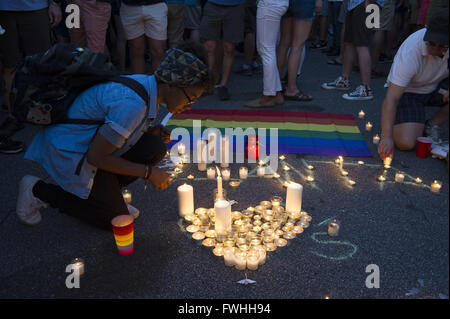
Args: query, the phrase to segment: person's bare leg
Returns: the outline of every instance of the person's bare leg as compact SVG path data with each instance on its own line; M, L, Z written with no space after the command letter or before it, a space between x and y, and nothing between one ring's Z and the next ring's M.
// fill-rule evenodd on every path
M13 114L12 113L11 107L10 105L9 98L12 86L12 84L14 80L15 72L15 68L8 68L4 67L3 70L3 77L5 84L5 93L3 96L3 104L7 106L9 115Z
M280 31L281 33L280 37L280 41L277 47L277 64L280 76L281 79L283 72L285 66L287 53L292 41L292 30L293 18L283 18L281 21Z
M353 66L356 51L354 45L350 43L346 42L344 42L343 64L342 69L342 75L345 79L349 79Z
M217 42L214 40L206 40L203 44L207 54L208 58L208 65L211 70L217 75L218 74L217 70L216 61L216 50Z
M440 110L430 121L431 124L434 125L438 125L440 126L448 122L449 120L449 104L448 104L443 107Z
M145 35L143 35L139 37L131 40L129 40L130 48L130 55L131 69L133 73L135 73L144 74L146 70L145 65L145 52L146 46Z
M393 139L396 147L400 150L406 151L414 149L416 142L417 138L423 135L424 125L425 124L419 123L407 122L409 123L405 123L394 125L393 130Z
M234 55L235 45L234 43L226 42L224 40L223 45L224 51L224 55L222 67L222 78L220 84L220 85L225 86L226 86L229 79L230 73L231 73L234 61Z
M328 16L321 16L319 17L320 25L320 34L319 39L321 43L326 42L327 38L328 26Z
M304 46L310 31L311 30L312 20L294 20L293 25L293 32L291 50L289 55L288 64L288 85L284 94L290 96L296 95L299 91L297 84L297 72L299 68L300 61L303 49Z
M371 51L370 49L371 57L371 67L372 71L376 71L377 66L382 48L384 44L385 40L385 31L381 30L377 30L374 35L373 39L371 43Z
M368 87L370 85L371 75L371 58L369 50L369 48L364 46L362 47L356 47L356 52L357 50L359 64L361 79L362 83Z
M151 38L147 38L147 41L150 53L152 58L151 62L152 68L151 73L154 73L159 66L162 59L163 59L166 49L166 40L156 40Z
M343 23L341 28L340 41L340 52L339 56L335 59L336 61L342 64L343 63L344 47L344 37L345 23Z

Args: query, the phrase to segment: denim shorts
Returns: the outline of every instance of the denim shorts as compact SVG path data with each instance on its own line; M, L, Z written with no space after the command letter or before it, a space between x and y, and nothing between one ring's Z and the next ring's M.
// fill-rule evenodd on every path
M315 0L290 0L288 10L283 17L284 18L293 18L297 20L312 20L314 17L315 4Z

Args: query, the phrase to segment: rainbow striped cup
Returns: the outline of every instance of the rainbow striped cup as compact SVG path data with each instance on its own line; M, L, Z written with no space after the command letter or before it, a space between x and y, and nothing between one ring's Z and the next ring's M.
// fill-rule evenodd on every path
M119 255L125 256L129 255L133 252L134 230L134 218L129 215L121 215L114 217L111 222L118 251Z

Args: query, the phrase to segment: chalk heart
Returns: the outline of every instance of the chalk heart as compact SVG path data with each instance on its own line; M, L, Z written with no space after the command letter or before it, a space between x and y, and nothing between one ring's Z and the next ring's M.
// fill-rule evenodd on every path
M214 211L214 208L197 208L190 218L183 218L186 223L185 230L192 234L192 239L196 241L201 242L203 246L211 249L213 254L224 258L225 265L230 266L234 266L240 270L256 270L258 266L264 264L266 259L266 252L271 252L279 248L287 246L290 241L301 235L308 226L312 218L306 211L292 212L288 212L278 202L276 207L272 207L271 201L262 201L253 207L263 207L264 209L256 211L251 214L246 214L248 207L244 212L234 211L229 215L229 221L218 221L218 214L204 214L201 212ZM225 223L231 225L231 232L227 231L225 235L220 231ZM244 255L246 261L246 265L242 265L242 255ZM196 227L196 232L192 233L191 227ZM260 257L255 260L255 254ZM189 311L189 308L185 308L184 311ZM194 222L198 226L192 226ZM218 224L222 226L216 227Z

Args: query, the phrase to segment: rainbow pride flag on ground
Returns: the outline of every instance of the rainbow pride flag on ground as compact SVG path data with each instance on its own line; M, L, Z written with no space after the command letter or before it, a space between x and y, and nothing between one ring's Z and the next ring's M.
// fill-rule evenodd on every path
M165 126L172 130L178 127L186 128L191 134L191 149L193 144L192 137L194 120L201 120L201 131L210 128L217 128L225 135L225 128L254 128L257 133L257 128L266 128L268 136L271 128L278 128L278 153L312 154L317 155L367 157L372 155L358 128L354 117L350 114L316 113L308 112L298 112L263 110L240 110L218 109L194 109L172 116ZM270 140L267 136L266 143L266 151L270 151ZM172 141L169 146L173 145L177 141Z

